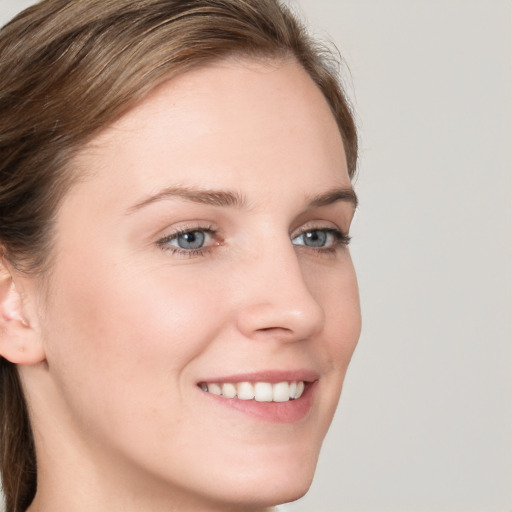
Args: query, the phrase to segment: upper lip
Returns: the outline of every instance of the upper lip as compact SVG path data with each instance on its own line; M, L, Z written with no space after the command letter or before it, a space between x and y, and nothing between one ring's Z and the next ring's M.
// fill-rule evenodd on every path
M255 372L239 373L232 375L217 376L203 379L199 382L209 383L228 383L251 382L267 382L271 383L300 381L309 382L313 382L319 379L320 375L316 371L308 369L282 370L276 370L271 369Z

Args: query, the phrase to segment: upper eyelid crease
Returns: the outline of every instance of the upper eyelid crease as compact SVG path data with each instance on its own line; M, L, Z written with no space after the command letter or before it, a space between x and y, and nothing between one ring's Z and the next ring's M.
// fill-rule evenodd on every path
M169 240L177 237L184 234L196 232L203 232L208 233L211 235L216 235L218 230L209 225L210 226L203 226L187 227L179 228L169 233L168 235L161 237L159 241L164 240Z
M342 230L337 228L323 227L311 227L300 231L292 236L291 241L309 232L316 231L322 231L327 232L339 239L350 240L351 236L347 233Z

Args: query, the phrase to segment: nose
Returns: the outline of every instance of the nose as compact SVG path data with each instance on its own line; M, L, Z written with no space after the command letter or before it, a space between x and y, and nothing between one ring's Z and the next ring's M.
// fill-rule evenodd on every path
M238 328L245 337L253 339L269 338L284 341L298 341L310 338L322 330L325 322L325 313L323 307L313 295L307 284L295 250L289 242L285 247L259 253L257 257L251 261L246 275L244 293L244 306L239 309L237 320Z

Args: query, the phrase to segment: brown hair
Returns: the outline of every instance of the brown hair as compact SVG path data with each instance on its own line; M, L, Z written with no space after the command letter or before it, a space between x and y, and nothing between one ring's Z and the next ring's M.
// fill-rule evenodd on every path
M296 59L305 69L326 97L340 130L345 148L350 177L354 176L357 156L357 136L350 109L339 84L335 62L331 54L312 40L296 17L277 0L45 0L21 13L0 31L0 256L18 272L45 274L51 262L52 223L61 198L76 178L67 165L74 153L100 131L125 113L160 83L194 66L230 55ZM7 512L25 511L35 495L37 478L35 451L26 406L15 366L0 357L0 461Z

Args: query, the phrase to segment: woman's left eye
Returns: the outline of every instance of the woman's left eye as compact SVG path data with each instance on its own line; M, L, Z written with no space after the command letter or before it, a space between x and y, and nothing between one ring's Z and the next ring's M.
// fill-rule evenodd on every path
M337 246L348 245L350 241L350 237L344 234L339 230L331 228L324 228L320 229L310 229L304 231L292 239L292 243L296 245L309 247L315 249L335 249Z

